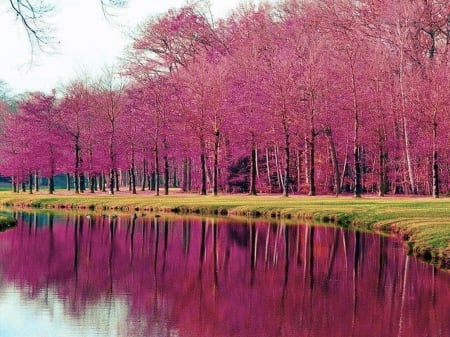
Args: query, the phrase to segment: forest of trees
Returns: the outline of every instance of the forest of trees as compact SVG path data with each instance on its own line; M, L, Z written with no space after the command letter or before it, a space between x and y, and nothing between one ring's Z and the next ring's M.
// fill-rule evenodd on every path
M353 194L356 198L364 194L414 194L438 196L450 191L450 158L448 132L450 93L450 0L419 1L387 0L286 0L275 5L241 6L224 19L213 21L201 6L189 5L152 18L141 27L133 43L124 55L121 67L96 81L80 79L67 84L61 92L27 94L14 104L0 103L1 132L0 139L0 173L11 178L14 191L34 191L44 177L51 194L54 190L54 176L67 176L67 187L77 192L114 191L127 188L134 193L147 188L167 195L171 186L202 194L228 192L300 194Z

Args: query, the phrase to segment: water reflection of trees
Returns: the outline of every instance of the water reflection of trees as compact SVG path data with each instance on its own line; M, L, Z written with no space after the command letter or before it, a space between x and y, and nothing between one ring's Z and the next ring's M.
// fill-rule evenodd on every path
M245 224L214 218L183 218L145 217L134 215L128 217L71 215L58 216L18 213L19 226L1 236L2 269L4 278L27 290L30 298L53 290L64 300L68 313L76 317L99 299L120 297L129 304L128 335L140 321L147 322L147 335L166 334L176 330L183 336L387 336L441 336L443 331L450 331L448 312L450 305L446 299L450 287L449 276L404 255L402 247L396 241L383 237L346 231L340 228L329 228L275 224L252 220Z

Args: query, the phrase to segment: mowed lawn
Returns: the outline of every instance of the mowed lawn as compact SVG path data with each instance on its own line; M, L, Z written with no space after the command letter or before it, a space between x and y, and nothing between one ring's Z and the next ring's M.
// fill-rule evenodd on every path
M44 208L53 209L83 209L92 211L111 212L119 211L132 212L164 212L229 215L299 220L310 222L332 222L344 227L355 228L389 234L399 235L406 243L410 252L445 267L450 268L450 198L437 199L416 197L386 197L382 198L366 196L358 199L347 196L334 197L328 196L311 197L303 196L294 196L286 197L270 195L251 196L247 195L232 195L204 196L174 192L167 196L155 196L146 192L140 192L136 195L132 195L128 192L119 192L114 195L85 193L77 195L59 191L50 196L44 192L36 194L0 192L0 203L4 206Z

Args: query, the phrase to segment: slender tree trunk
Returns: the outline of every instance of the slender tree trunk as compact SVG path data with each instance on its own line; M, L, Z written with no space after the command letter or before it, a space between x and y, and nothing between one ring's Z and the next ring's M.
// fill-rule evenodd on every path
M56 168L55 160L54 156L53 149L51 149L51 155L50 166L49 185L49 194L53 194L55 190L55 183L54 179ZM39 183L40 182L36 181L36 184L39 185ZM39 191L39 187L38 186L36 190Z
M109 194L114 195L115 187L115 171L112 167L109 172Z
M283 192L283 196L288 197L289 195L290 175L290 143L289 136L288 132L285 131L285 161L284 177Z
M308 172L309 178L309 185L310 187L309 192L309 196L315 196L316 194L315 177L315 136L313 132L315 131L311 130L312 132L310 136L311 137L308 141L308 146L309 168Z
M278 187L280 188L284 188L282 176L279 160L279 153L278 146L275 146L275 163L277 175Z
M437 129L438 125L436 121L436 112L434 116L433 127L433 144L432 165L432 182L433 180L432 189L432 196L435 198L439 198L439 174L438 169L439 171L438 162L437 140Z
M132 190L131 174L131 168L129 168L126 173L126 176L128 187L129 192L133 191Z
M75 162L74 181L74 185L75 193L78 194L80 193L80 187L79 189L80 181L79 183L80 165L80 160L81 162L80 155L80 151L81 149L79 143L79 136L76 136L75 139Z
M297 192L300 193L301 189L301 158L300 149L297 149L296 154L296 162L297 180Z
M354 158L355 164L354 162L355 177L354 184L355 182L354 191L354 196L357 198L361 197L362 191L361 176L361 164L360 160L361 156L361 149L359 145L360 144L354 144Z
M200 194L202 195L206 195L207 193L207 177L206 158L206 153L205 155L206 150L206 146L204 141L202 137L201 140L201 154L200 158L201 168L201 189Z
M341 193L344 189L345 177L346 177L348 168L348 162L349 152L348 154L349 148L348 150L349 145L348 138L347 140L344 162L341 176L340 187Z
M331 159L333 170L333 178L334 192L337 197L341 192L340 175L336 149L331 129L329 127L325 127L325 135L327 139L329 150L330 151Z
M80 184L80 192L83 193L85 192L86 188L86 177L84 173L81 173L79 178Z
M188 162L187 158L184 158L182 164L182 181L181 188L183 192L186 192L187 190L188 169Z
M142 186L141 191L145 191L147 180L147 163L145 158L144 157L143 163L143 167L142 182Z
M387 170L386 166L387 162L387 154L385 148L385 143L386 137L385 133L384 126L379 130L379 191L378 196L383 197L387 191L387 185L388 187L387 178Z
M95 193L97 180L95 175L91 173L90 176L90 193Z
M30 170L29 177L29 194L33 194L33 175Z
M410 143L406 116L404 116L402 120L403 124L403 134L405 150L405 154L407 166L407 170L408 174L411 193L416 194L417 194L417 188L415 179L414 174L413 166L411 156Z
M52 174L50 174L49 179L49 194L53 194L55 190L54 175Z
M251 159L250 172L250 183L249 194L252 195L257 195L256 184L257 170L256 147L256 143L253 134L252 139Z
M166 154L164 157L164 195L169 195L170 173L169 170L169 164L168 157Z
M35 174L34 179L35 177L35 192L39 192L39 179L40 179L38 171L36 171Z
M67 191L70 191L71 189L71 178L70 173L67 173L66 176L66 187Z
M102 178L102 183L101 188L102 192L106 192L107 191L107 187L106 183L107 183L106 175L104 171L103 170L101 174Z
M361 175L362 175L361 168L361 151L359 135L359 128L360 124L359 117L359 107L357 94L356 83L353 60L350 59L351 64L350 68L351 72L352 94L353 98L354 128L353 148L354 162L354 197L358 198L361 197L362 192Z
M310 196L316 196L315 175L315 139L316 135L314 118L315 116L315 95L313 90L311 90L310 98L309 125L309 138L307 141L308 146L309 162L309 184L310 188L309 193Z
M259 168L258 161L259 163L258 156L258 148L255 142L255 165L256 177L259 181L260 174L259 172Z
M400 47L400 57L399 82L401 99L402 121L403 136L405 156L409 181L410 189L413 194L417 194L417 189L413 169L412 161L410 151L410 145L406 114L406 97L404 83L404 59L403 40L401 41L402 45Z
M104 176L102 171L99 176L99 185L100 191L104 192Z
M271 193L272 191L271 172L270 167L270 156L269 149L267 146L266 151L266 167L268 183L269 189Z
M157 143L155 146L155 162L154 181L154 185L155 195L158 196L160 195L159 186L160 179L159 162L159 148Z
M12 192L16 193L18 191L17 186L17 182L15 176L11 176L11 182Z
M309 148L308 141L306 133L305 132L304 139L304 168L305 182L306 184L310 184L310 176L309 171L310 173L309 162Z
M187 163L187 181L186 188L187 186L187 191L191 191L192 189L192 160L189 156Z
M115 176L115 188L117 192L121 190L120 189L122 179L122 175L120 170L116 168L114 171L115 171L114 178Z
M130 175L131 189L132 194L136 194L137 193L136 186L136 176L135 169L133 166L130 171Z
M218 195L218 172L219 174L218 164L219 148L220 134L219 129L215 131L214 151L214 155L213 174L213 195L216 196Z
M130 176L131 188L132 194L136 194L136 181L135 162L135 152L134 147L132 147L131 154L131 161Z
M201 187L200 194L203 195L207 195L207 174L206 161L206 157L204 153L202 153L200 157L201 169Z

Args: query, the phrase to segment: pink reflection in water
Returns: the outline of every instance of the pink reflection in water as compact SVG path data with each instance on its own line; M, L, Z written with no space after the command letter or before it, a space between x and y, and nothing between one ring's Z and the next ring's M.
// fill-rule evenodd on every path
M88 324L81 317L105 299L118 299L127 305L127 313L116 336L256 336L260 337L297 336L450 336L450 302L447 297L450 289L450 275L405 255L404 250L397 241L379 236L350 232L335 228L275 225L257 221L245 224L233 223L226 220L177 218L171 219L143 217L90 217L75 215L52 217L46 215L20 214L20 226L0 235L0 266L4 281L21 289L30 300L52 290L64 304L65 314L81 324ZM107 306L98 306L99 311L107 311ZM99 318L107 313L98 312Z

